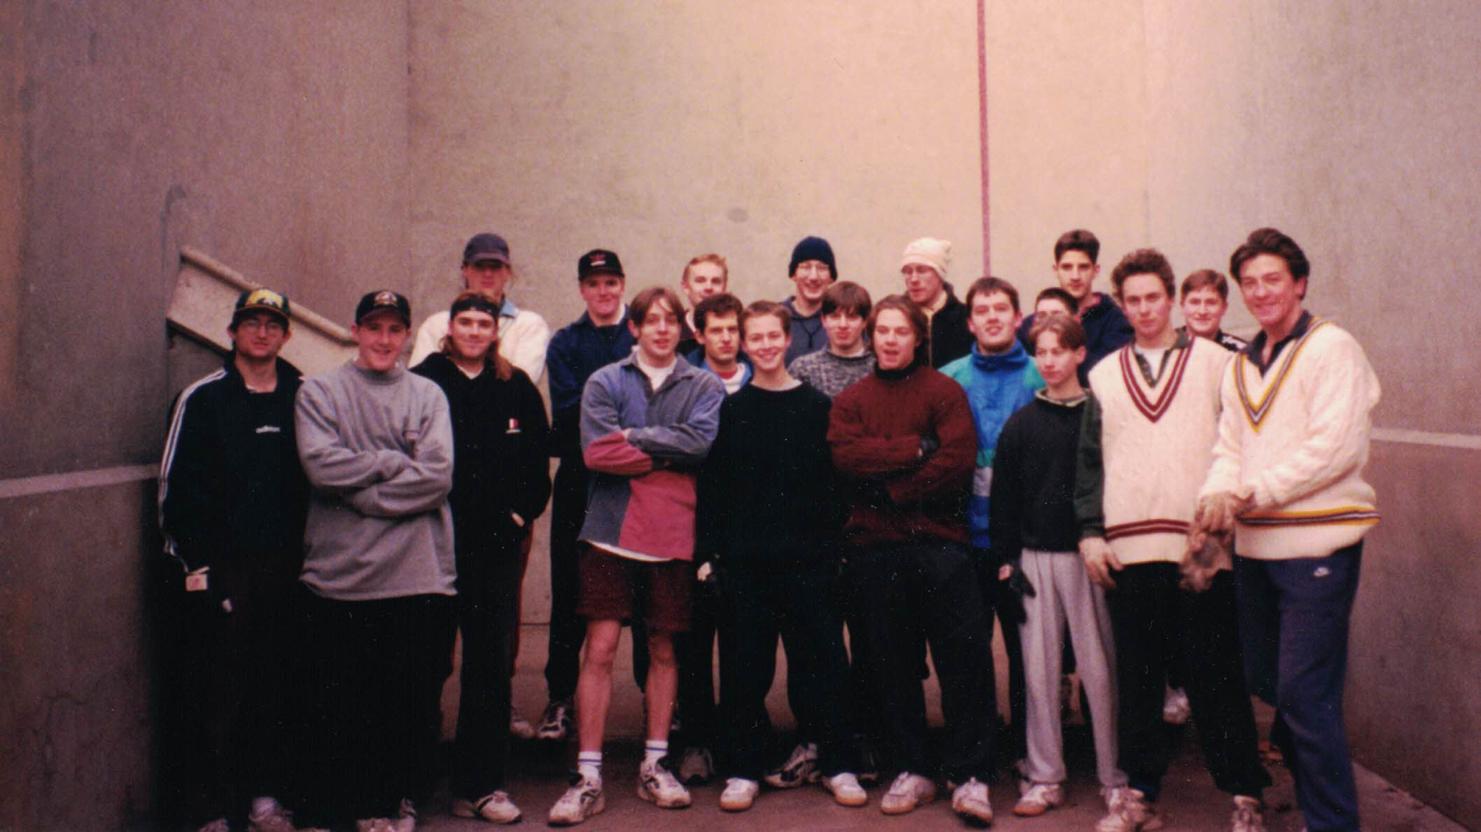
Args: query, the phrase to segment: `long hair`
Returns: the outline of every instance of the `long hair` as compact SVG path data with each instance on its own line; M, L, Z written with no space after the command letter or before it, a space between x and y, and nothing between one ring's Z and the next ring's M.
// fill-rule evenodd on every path
M454 300L450 308L448 325L449 331L441 340L439 346L440 352L451 360L453 356L453 347L451 335L452 320L460 312L474 307L482 311L485 304L497 310L500 305L487 293L469 290L460 293ZM499 346L501 342L500 317L496 311L491 313L495 322L495 336L484 358L485 366L493 371L496 377L503 382L512 378L514 367L509 361L499 354Z

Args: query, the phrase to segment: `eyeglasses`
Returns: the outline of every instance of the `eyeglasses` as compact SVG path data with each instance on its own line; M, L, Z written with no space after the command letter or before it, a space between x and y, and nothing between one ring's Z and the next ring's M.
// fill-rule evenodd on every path
M256 330L261 329L269 333L279 333L285 331L285 326L281 321L275 318L263 317L248 317L241 320L237 325L239 329L248 330Z
M484 261L467 265L477 271L491 273L497 272L508 268L507 264L496 261Z

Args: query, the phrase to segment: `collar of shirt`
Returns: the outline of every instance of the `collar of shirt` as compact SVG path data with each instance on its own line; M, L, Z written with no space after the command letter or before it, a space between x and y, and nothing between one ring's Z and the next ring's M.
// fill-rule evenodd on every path
M1304 336L1310 327L1313 317L1309 312L1304 310L1290 333L1275 344L1272 350L1269 362L1263 361L1263 354L1268 337L1263 329L1250 341L1245 351L1248 360L1256 366L1262 376L1276 361L1287 344Z
M1191 343L1189 334L1184 330L1179 330L1173 344L1162 352L1158 368L1154 372L1144 352L1133 344L1132 350L1139 369L1150 388L1155 386L1166 368L1169 357L1178 349L1187 348Z

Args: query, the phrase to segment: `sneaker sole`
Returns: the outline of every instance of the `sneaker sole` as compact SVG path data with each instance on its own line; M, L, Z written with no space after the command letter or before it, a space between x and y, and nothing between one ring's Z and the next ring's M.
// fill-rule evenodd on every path
M508 819L493 819L482 815L475 810L471 801L457 800L452 803L450 814L458 818L479 819L497 825L505 825L518 823L522 822L522 813L517 813Z
M571 820L548 817L548 825L558 827L564 827L577 825L601 813L605 810L605 799L603 794L594 801L589 812L582 818Z
M838 805L850 808L857 808L866 806L868 802L867 794L856 797L848 797L840 795L836 793L832 793L833 799Z
M665 809L679 809L688 808L692 802L692 796L686 796L682 802L672 801L663 801L639 784L636 790L638 796L643 800L655 804L657 807Z
M928 804L934 801L934 796L932 797L918 799L915 803L907 806L885 806L882 802L880 811L884 814L893 816L907 814L914 811L923 805Z
M719 807L726 812L736 813L746 811L752 808L754 804L754 798L743 804L728 804L722 800L719 803Z
M979 824L985 826L991 825L994 819L994 815L990 807L983 807L980 809L973 809L969 807L963 807L953 806L952 808L955 814L972 823Z

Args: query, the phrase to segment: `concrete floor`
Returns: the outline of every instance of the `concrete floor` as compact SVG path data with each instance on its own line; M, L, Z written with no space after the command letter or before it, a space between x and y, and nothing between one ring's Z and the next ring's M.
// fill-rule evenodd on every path
M949 794L942 789L936 802L904 817L888 818L877 810L882 787L870 788L870 805L856 810L839 807L818 786L786 791L763 790L752 811L729 815L717 808L721 782L691 789L695 805L683 811L658 810L635 795L637 761L641 755L641 695L633 684L625 633L617 670L605 771L607 811L581 827L590 829L673 830L703 829L707 832L734 830L955 829L965 826L949 809ZM992 787L992 802L999 815L993 828L1030 830L1091 829L1104 810L1093 775L1093 756L1088 728L1071 726L1066 728L1066 752L1070 774L1066 805L1040 818L1027 820L1014 817L1010 811L1017 794L1006 776ZM1165 782L1161 807L1168 831L1227 829L1230 802L1214 788L1201 763L1193 726L1182 731L1180 749ZM573 767L574 745L516 741L512 765L511 796L524 811L526 824L544 825L547 811L565 787L565 773ZM1389 832L1450 832L1464 829L1360 766L1357 775L1364 828ZM546 651L545 627L525 625L513 694L516 707L535 720L546 702L543 669ZM1277 761L1267 764L1276 784L1266 794L1269 832L1298 832L1304 824L1294 799L1289 773ZM441 795L421 812L420 829L447 832L488 828L484 823L450 817L445 793ZM785 703L784 662L779 660L779 675L768 703L779 731L791 730L792 722ZM1271 710L1262 707L1256 712L1264 730L1270 722ZM932 703L932 723L940 724L939 709ZM454 685L449 685L448 705L453 705Z

